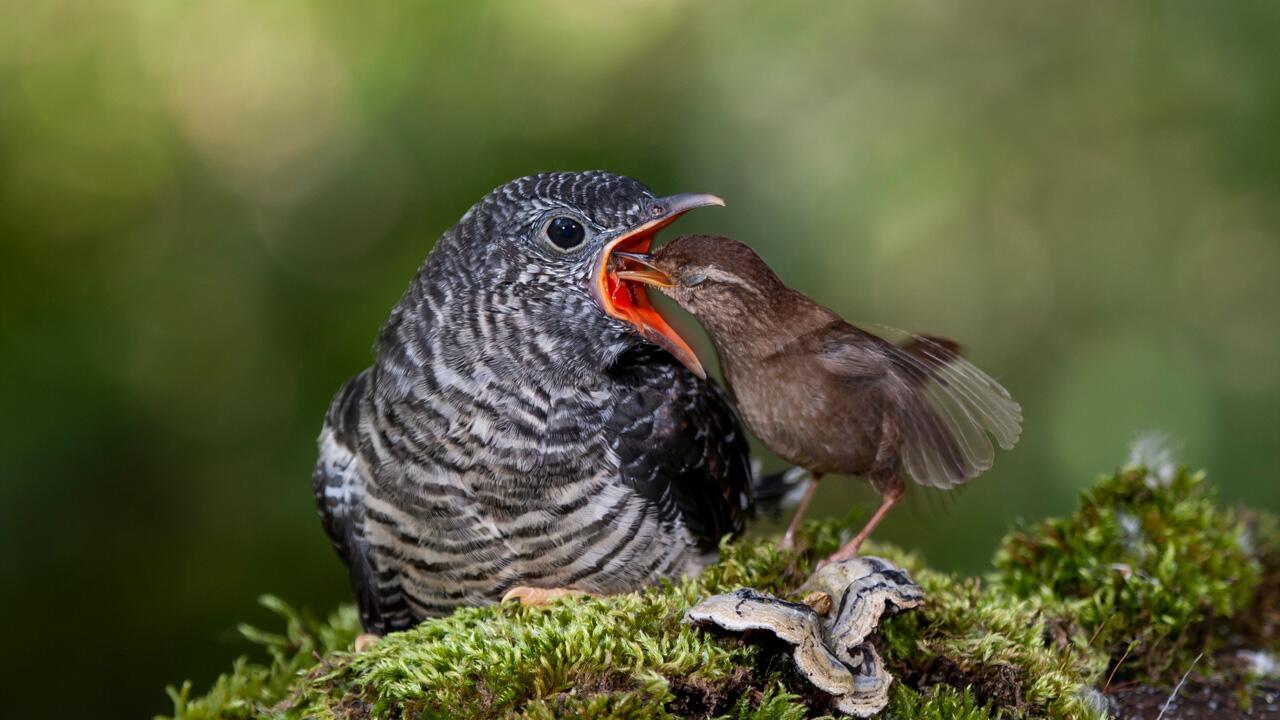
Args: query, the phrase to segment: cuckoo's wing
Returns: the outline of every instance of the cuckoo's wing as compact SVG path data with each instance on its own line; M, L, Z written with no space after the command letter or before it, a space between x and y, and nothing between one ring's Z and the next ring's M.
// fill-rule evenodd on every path
M740 534L752 509L751 473L748 442L722 390L712 382L699 379L664 352L642 352L625 359L614 369L624 390L608 423L624 483L655 503L662 518L678 517L705 549L715 548L722 536Z
M988 470L994 459L992 437L1001 448L1011 449L1020 436L1022 421L1021 408L1002 385L959 355L959 346L951 340L917 335L877 326L874 334L845 323L830 330L818 356L823 368L868 388L873 386L884 393L886 412L890 412L901 442L899 451L907 472L920 484L941 488L952 488Z
M357 449L362 400L367 396L369 379L367 370L348 381L336 395L328 410L318 443L319 455L313 474L313 491L323 526L339 556L347 566L363 625L368 631L383 634L410 626L414 622L396 588L386 587L397 582L394 577L383 578L381 585L364 535L366 469L359 459Z

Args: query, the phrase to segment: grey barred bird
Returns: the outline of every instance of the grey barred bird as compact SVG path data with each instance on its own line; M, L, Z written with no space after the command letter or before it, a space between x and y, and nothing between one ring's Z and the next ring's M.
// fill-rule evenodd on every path
M649 304L642 287L618 281L608 261L613 250L645 252L657 231L690 209L724 203L713 195L687 194L659 197L634 179L603 172L561 172L524 177L492 190L439 239L380 331L373 365L347 382L333 400L321 432L313 485L324 527L347 568L364 627L380 635L463 606L494 602L518 588L563 588L602 594L630 591L657 580L695 573L712 560L720 537L740 532L753 501L747 442L721 390L707 379L689 346Z

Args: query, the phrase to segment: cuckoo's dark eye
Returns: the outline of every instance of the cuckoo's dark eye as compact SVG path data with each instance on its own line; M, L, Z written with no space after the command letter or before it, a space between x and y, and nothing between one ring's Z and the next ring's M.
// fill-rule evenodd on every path
M569 217L556 217L547 224L545 232L551 243L561 250L569 250L581 245L585 238L585 230L579 222Z

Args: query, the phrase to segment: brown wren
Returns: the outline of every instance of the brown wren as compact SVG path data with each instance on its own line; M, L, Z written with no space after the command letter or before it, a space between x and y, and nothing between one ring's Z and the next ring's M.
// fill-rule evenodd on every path
M904 474L921 485L950 490L990 468L994 454L992 439L1004 449L1012 448L1021 433L1021 409L1004 387L959 355L959 346L951 340L878 328L875 334L846 322L834 312L784 284L750 247L724 236L681 236L652 254L622 254L618 279L652 285L671 298L703 324L717 349L724 378L745 422L763 443L783 459L808 470L813 478L781 542L793 547L796 531L821 477L828 474L862 476L880 495L883 501L859 533L829 558L840 561L855 556L861 545L905 492Z

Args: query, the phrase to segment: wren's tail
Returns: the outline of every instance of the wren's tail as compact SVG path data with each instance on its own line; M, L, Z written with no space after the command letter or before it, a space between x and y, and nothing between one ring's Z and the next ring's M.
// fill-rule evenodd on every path
M1011 449L1020 436L1022 421L1021 408L1004 387L960 355L959 344L944 338L912 335L877 327L877 334L894 343L891 360L898 375L904 381L897 392L896 426L901 436L901 454L905 468L915 481L923 485L947 489L963 483L990 468L994 459L992 437L1001 448Z

